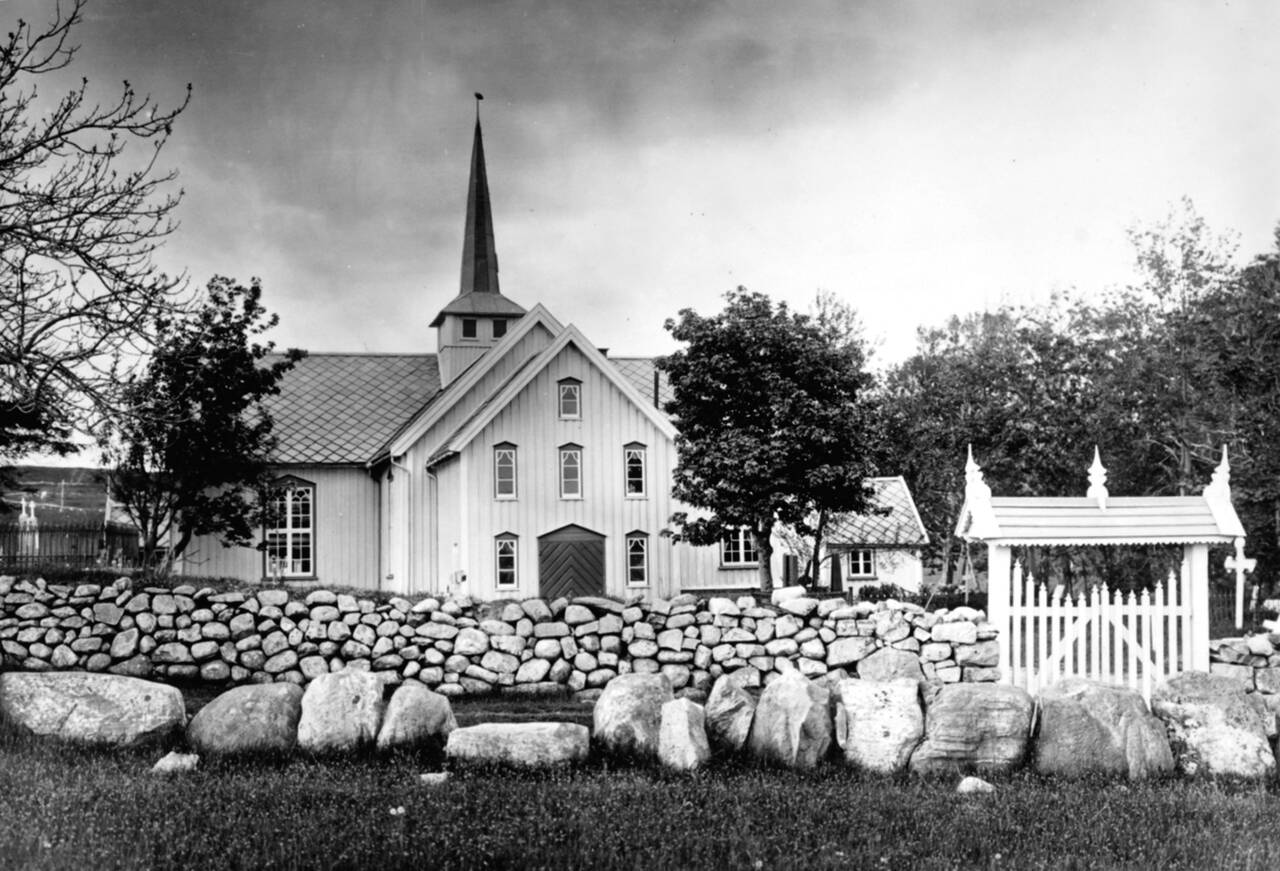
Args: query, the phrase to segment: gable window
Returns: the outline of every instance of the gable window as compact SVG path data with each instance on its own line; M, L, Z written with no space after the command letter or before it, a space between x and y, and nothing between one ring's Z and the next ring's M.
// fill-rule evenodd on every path
M628 586L644 586L648 584L648 552L649 536L642 532L634 532L627 535L626 539Z
M637 443L632 443L624 446L624 493L629 498L644 498L646 494L646 449L644 445Z
M722 566L751 566L758 565L758 554L750 531L744 528L740 528L727 534L722 541Z
M876 577L874 549L858 549L849 552L849 577L856 578Z
M264 535L268 574L272 577L314 577L314 503L315 489L313 484L294 478L285 478L277 482L269 491L266 518L264 524Z
M474 339L477 338L477 319L473 318L463 318L461 324L461 331L462 338Z
M514 444L502 443L494 447L494 465L495 499L517 499L517 449Z
M574 444L567 444L559 447L559 463L560 495L561 499L582 499L582 447Z
M581 382L577 379L568 378L558 382L559 391L558 396L559 418L564 419L577 419L581 417Z
M508 320L499 318L501 319L495 319L492 323L492 334L493 338L500 338L506 335L507 332Z
M500 588L508 588L518 586L518 577L517 536L509 533L502 533L495 538L495 578L496 586Z

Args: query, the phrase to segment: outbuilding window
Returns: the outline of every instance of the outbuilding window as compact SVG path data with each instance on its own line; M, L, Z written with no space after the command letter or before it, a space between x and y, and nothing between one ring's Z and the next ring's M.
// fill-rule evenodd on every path
M646 586L649 581L649 571L648 554L649 536L642 532L632 532L626 536L628 586Z
M494 465L495 499L517 499L517 449L514 444L502 443L494 447Z
M727 534L722 541L722 565L726 567L754 566L758 565L759 559L751 532L743 527Z

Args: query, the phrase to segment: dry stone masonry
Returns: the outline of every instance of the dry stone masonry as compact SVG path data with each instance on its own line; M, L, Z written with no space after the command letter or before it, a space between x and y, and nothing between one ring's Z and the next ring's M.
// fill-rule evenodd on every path
M890 602L853 604L796 595L768 607L751 597L699 599L691 595L650 602L594 598L474 603L466 599L378 600L325 590L256 589L229 593L191 586L134 588L127 578L108 584L57 585L0 577L0 669L104 672L181 683L199 682L220 685L284 682L301 685L346 668L371 671L394 682L416 682L449 696L495 692L538 694L572 691L590 698L614 678L628 673L665 675L676 693L704 698L718 676L735 673L743 687L759 688L791 670L810 678L830 674L883 680L904 677L949 683L996 681L999 643L981 611L963 608L927 613L917 605Z

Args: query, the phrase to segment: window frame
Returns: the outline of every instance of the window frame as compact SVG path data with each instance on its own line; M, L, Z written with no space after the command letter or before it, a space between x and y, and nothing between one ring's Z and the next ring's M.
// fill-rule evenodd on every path
M875 548L858 548L848 551L848 580L862 580L878 577ZM866 557L865 564L869 570L865 572L861 571L864 562L861 557ZM855 557L859 561L855 565Z
M577 378L570 377L561 379L557 383L558 387L557 394L557 410L558 418L562 420L582 420L582 381ZM572 393L575 410L571 413L565 412L566 396Z
M478 340L478 318L464 318L459 319L461 320L460 331L460 338L468 340Z
M519 499L518 474L518 445L508 442L503 442L493 445L494 500L513 501ZM510 453L511 477L510 475L511 489L509 493L502 492L502 486L503 479L501 473L502 454Z
M649 534L640 530L636 530L627 534L624 541L626 570L628 587L647 587L650 583L650 559ZM637 567L633 562L633 545L639 545L639 553L641 560L639 567L640 572L640 579L636 580L635 573Z
M751 531L745 527L740 527L721 539L720 546L722 568L747 568L759 566L759 553L752 538ZM731 549L737 552L737 558L731 558Z
M558 456L559 498L563 500L581 500L583 496L584 483L583 466L583 447L574 443L566 443L557 448ZM577 493L566 493L566 459L570 457L574 457L576 461L576 477Z
M264 549L265 578L298 579L313 579L317 577L317 535L316 530L317 488L314 482L290 475L278 478L271 482L266 495L269 507L264 516L261 533ZM307 493L306 526L295 524L295 502L291 495L299 492ZM292 556L296 544L305 539L305 556L295 560ZM280 571L281 560L272 550L280 550L281 541L289 569ZM284 507L283 526L278 518L275 502L279 497ZM304 563L306 568L294 569L294 563Z
M496 318L492 320L492 339L502 339L507 333L509 323L507 319L503 318Z
M519 536L509 532L503 532L494 537L494 577L495 589L508 590L519 588ZM504 570L503 563L504 556L510 558L510 567ZM510 582L503 582L504 573L510 575Z
M623 446L624 497L630 499L644 499L648 498L647 483L648 468L647 457L647 447L643 443L631 442ZM632 491L632 485L633 481L631 460L634 457L639 459L639 489Z

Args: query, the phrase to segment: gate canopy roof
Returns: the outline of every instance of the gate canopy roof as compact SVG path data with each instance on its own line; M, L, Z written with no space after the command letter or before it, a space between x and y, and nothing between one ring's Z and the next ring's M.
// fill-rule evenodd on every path
M1229 469L1224 448L1223 459L1202 494L1190 496L1138 497L1110 497L1104 485L1105 471L1096 455L1090 476L1091 486L1086 497L993 497L970 453L966 470L966 496L955 533L966 540L1008 545L1111 545L1229 543L1246 535L1230 500Z

